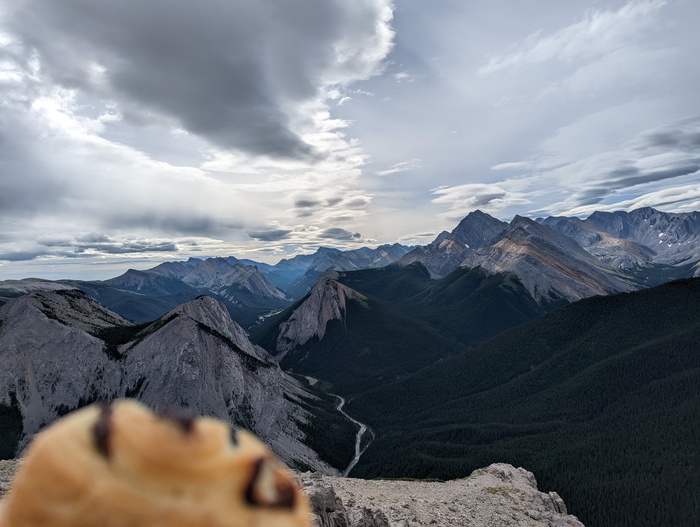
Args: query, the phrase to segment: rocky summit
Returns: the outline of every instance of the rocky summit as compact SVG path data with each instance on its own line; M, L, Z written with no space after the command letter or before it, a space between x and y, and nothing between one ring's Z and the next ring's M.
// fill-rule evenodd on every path
M418 527L429 526L452 527L584 527L575 516L569 515L565 504L557 492L543 492L538 490L535 476L529 471L506 464L494 464L475 471L467 478L442 482L381 480L366 480L325 476L307 473L300 476L313 507L316 527Z
M584 527L577 518L567 513L566 505L556 492L542 492L538 490L534 475L526 470L505 464L494 464L471 474L468 478L443 482L367 480L326 476L316 473L298 474L299 479L312 505L314 527L421 527L425 526L456 527ZM17 461L0 461L0 499L9 488L17 467Z

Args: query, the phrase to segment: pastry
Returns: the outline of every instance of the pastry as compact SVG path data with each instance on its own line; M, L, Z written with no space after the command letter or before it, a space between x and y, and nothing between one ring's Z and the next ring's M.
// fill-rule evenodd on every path
M193 418L176 411L157 416L133 400L120 400L110 405L93 405L68 415L37 435L28 449L12 485L1 506L0 527L308 527L311 522L308 502L293 478L266 446L248 432L231 430L224 422L211 418Z

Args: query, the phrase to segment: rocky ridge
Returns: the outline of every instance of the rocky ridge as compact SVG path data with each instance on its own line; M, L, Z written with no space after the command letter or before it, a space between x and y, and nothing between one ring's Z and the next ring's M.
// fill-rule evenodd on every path
M300 473L299 479L312 505L314 527L418 527L427 526L454 527L509 527L515 525L522 527L584 527L576 517L568 514L565 504L556 492L539 492L533 473L505 464L495 464L474 472L468 478L444 482L362 480L325 476L315 473ZM17 466L17 461L0 461L0 498L9 488Z
M350 288L337 282L338 273L334 271L329 271L320 278L307 296L293 312L289 318L280 325L279 332L276 343L276 357L281 360L288 351L305 344L314 337L320 340L324 337L327 325L332 320L342 320L346 310L346 301L350 298L361 301L365 300L364 296Z
M181 406L199 414L216 416L234 425L250 429L263 439L287 462L335 474L306 443L306 435L302 430L312 417L306 409L316 398L297 381L285 374L266 351L252 344L243 330L231 318L222 303L209 297L200 297L175 309L140 331L80 291L72 290L49 293L34 293L12 300L0 308L0 404L6 408L18 408L21 413L22 446L40 429L65 413L95 400L134 396L155 410Z
M505 464L494 464L478 470L466 478L444 482L372 480L331 477L306 473L301 475L301 480L312 503L317 527L417 527L428 526L455 527L509 527L515 525L522 527L583 527L582 523L574 516L568 514L566 506L557 492L540 492L534 475L524 469Z
M614 270L585 251L572 239L560 234L550 227L517 215L507 228L498 242L490 246L478 249L468 254L461 266L469 268L480 267L492 273L505 272L515 273L534 299L538 301L562 298L570 302L591 296L630 291L636 288Z

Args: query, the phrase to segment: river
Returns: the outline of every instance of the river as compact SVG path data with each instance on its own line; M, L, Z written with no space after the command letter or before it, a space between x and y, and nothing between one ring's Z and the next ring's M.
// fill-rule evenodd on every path
M369 445L371 441L366 444L364 448L361 449L361 443L363 435L367 432L367 427L365 424L358 421L346 413L343 408L346 402L344 398L338 395L332 394L339 399L339 403L336 409L348 419L360 427L356 435L355 448L355 453L353 459L343 473L343 477L347 477L351 471L358 463L362 455Z

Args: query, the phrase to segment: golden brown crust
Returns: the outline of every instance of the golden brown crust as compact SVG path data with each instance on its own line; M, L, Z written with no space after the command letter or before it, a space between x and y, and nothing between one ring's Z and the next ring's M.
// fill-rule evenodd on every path
M305 527L311 524L308 502L290 475L267 448L251 434L240 430L232 443L230 427L220 421L209 418L194 419L177 416L156 416L134 401L122 400L107 407L94 405L74 413L59 421L37 436L30 447L4 503L5 510L0 515L0 527Z

